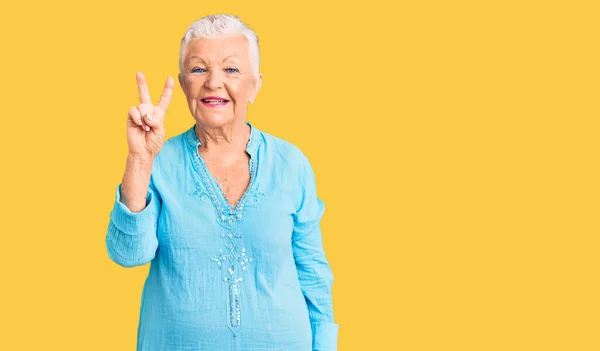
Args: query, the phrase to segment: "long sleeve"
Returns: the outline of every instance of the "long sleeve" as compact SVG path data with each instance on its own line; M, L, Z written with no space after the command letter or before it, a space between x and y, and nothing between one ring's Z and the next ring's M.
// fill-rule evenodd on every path
M118 264L125 267L132 267L142 265L149 262L154 258L158 243L156 234L158 217L161 209L161 199L158 192L154 186L151 176L150 184L146 200L146 206L141 212L133 213L129 210L125 204L121 202L121 184L118 185L116 192L116 200L113 208L110 214L110 220L106 240L106 245L109 257Z
M303 161L304 165L301 178L303 184L302 197L299 208L294 216L294 229L292 237L292 242L295 261L302 290L307 304L313 336L313 351L336 351L339 325L334 323L332 303L332 290L333 276L324 251L320 226L320 221L324 212L324 203L317 197L316 190L315 176L308 160L304 156Z

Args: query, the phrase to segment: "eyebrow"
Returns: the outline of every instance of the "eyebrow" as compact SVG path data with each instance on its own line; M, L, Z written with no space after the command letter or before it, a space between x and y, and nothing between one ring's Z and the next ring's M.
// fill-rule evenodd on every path
M197 59L204 63L206 63L201 57L197 56L192 56L187 60L188 62L191 61L193 59ZM237 54L233 54L226 57L221 61L224 62L233 57L236 58L237 58Z

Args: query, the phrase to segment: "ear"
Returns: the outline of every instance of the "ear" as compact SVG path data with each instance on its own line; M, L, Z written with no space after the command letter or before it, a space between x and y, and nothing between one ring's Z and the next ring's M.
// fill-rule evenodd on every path
M249 101L252 105L253 104L262 86L262 74L258 74L258 75L254 84L253 90L254 90L252 95L249 99Z

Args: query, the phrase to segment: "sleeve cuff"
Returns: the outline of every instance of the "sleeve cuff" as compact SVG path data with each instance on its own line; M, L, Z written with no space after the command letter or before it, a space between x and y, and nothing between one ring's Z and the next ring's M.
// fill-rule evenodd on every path
M311 323L311 327L313 335L313 351L337 351L337 347L338 333L339 325L334 323L325 323L321 322L319 323Z
M129 235L136 235L144 232L146 227L152 222L152 209L151 209L153 201L156 201L155 197L151 189L148 190L146 201L146 207L140 212L135 213L131 212L127 206L121 202L121 184L118 185L116 192L116 200L112 211L110 217L114 225L122 232Z

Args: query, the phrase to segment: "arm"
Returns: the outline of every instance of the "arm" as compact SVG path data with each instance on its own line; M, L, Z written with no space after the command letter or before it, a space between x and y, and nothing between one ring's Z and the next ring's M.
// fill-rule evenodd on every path
M302 181L303 187L301 204L294 217L294 231L292 237L293 251L301 287L307 304L313 336L313 351L337 351L338 324L334 323L332 303L332 288L333 276L323 248L320 220L324 212L324 204L317 196L316 191L315 176L308 161L304 156L303 161Z
M118 264L125 267L131 267L145 264L153 259L158 245L156 233L157 222L161 207L162 201L153 183L151 174L152 172L153 162L146 162L128 157L126 168L122 183L116 189L116 200L112 209L106 239L106 245L109 257Z

